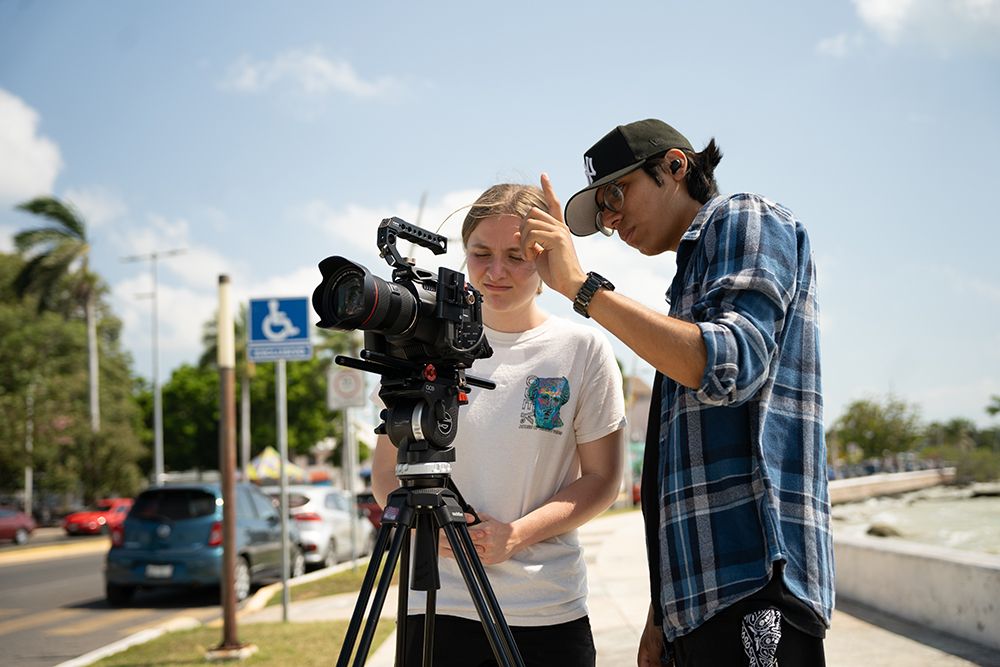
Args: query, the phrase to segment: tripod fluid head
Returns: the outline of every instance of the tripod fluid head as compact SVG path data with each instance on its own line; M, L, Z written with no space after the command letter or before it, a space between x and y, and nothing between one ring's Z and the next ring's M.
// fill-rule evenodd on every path
M366 349L361 351L362 360L341 356L335 358L336 363L381 375L380 398L386 407L380 413L381 422L374 432L387 435L397 450L397 476L402 479L416 475L447 475L456 457L452 444L457 434L459 407L468 403L468 393L472 386L492 390L496 385L491 381L467 375L464 368L449 363L439 364L407 361L372 350L368 345L370 334L366 334Z

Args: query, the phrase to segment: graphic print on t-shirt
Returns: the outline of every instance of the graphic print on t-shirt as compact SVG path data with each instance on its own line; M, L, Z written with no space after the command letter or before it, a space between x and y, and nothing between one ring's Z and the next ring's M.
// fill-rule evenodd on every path
M566 377L552 378L539 378L535 376L528 376L527 380L520 421L520 428L535 428L560 433L559 428L564 425L560 415L560 408L567 403L570 397L570 385Z

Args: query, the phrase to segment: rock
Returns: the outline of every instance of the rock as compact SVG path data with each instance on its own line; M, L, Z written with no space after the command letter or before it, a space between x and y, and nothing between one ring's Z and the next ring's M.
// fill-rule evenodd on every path
M866 531L868 535L880 537L901 537L902 533L895 527L886 523L873 523Z
M971 497L996 497L1000 496L1000 484L992 483L985 483L981 484L977 484L973 485Z

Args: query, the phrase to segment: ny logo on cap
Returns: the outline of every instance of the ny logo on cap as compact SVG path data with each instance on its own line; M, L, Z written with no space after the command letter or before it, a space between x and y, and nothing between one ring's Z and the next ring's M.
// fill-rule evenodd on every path
M597 173L595 168L593 164L593 158L590 156L584 156L585 162L585 173L588 181L588 185L593 183L594 178Z

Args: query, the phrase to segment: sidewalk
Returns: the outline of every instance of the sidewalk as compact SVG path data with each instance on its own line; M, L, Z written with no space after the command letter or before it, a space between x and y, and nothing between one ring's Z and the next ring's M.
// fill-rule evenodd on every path
M640 512L623 512L595 519L580 529L589 573L590 595L588 603L600 667L625 667L635 664L635 655L648 607L649 598L642 521ZM826 641L828 667L891 667L956 667L978 665L1000 667L1000 655L845 602L839 602ZM291 621L311 621L350 617L357 596L350 594L291 604L289 615ZM394 634L367 660L368 667L393 667ZM281 620L281 607L277 606L241 615L241 623ZM395 614L395 593L393 589L384 605L381 623L393 623Z

